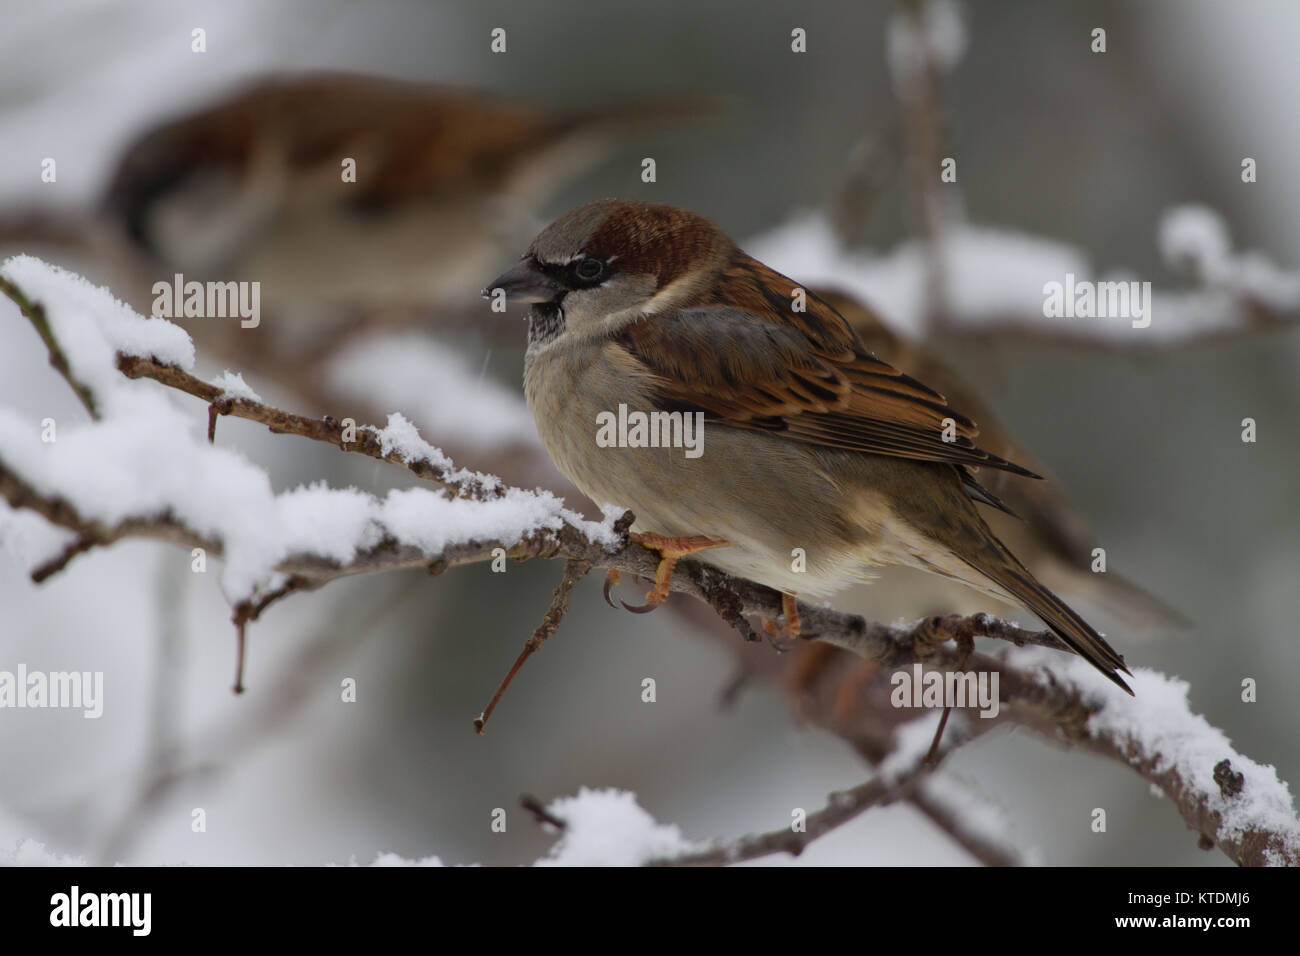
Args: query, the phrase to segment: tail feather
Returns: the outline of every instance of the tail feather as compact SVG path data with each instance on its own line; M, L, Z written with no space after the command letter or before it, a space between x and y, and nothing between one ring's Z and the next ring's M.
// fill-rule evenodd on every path
M984 546L975 552L960 555L966 563L1041 618L1058 637L1118 686L1131 695L1133 691L1120 676L1120 672L1132 676L1120 654L1078 614L1038 581L1032 575L993 533L985 528Z

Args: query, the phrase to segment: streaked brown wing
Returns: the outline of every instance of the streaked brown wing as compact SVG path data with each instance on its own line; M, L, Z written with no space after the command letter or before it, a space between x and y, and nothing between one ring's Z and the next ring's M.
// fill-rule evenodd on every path
M778 432L787 438L823 446L912 459L997 468L1034 477L1033 473L976 446L976 423L947 405L943 395L871 355L844 319L825 302L808 293L805 312L793 312L792 299L796 283L743 255L724 275L709 304L659 315L633 324L621 333L620 341L655 377L662 406L704 410L711 420L735 427ZM952 440L944 441L945 425Z

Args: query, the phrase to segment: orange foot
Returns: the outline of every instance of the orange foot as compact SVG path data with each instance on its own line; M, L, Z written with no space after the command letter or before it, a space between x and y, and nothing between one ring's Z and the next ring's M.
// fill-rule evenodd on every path
M784 622L784 630L778 629L776 622L769 619L763 619L764 630L771 638L779 635L792 640L799 638L801 630L801 623L797 608L796 595L782 592L782 603Z
M665 602L670 592L671 577L676 564L681 558L704 550L730 546L730 542L720 539L698 536L672 538L650 533L634 533L629 536L646 548L660 552L661 558L656 570L654 587L647 593L645 606L633 606L620 601L624 608L635 613L647 613ZM612 569L607 572L604 587L605 600L612 606L611 591L618 584L620 573Z

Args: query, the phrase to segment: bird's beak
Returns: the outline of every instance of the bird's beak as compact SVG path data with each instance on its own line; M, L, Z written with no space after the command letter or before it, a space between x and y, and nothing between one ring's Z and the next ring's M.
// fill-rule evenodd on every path
M524 259L511 269L501 275L482 291L484 298L491 298L494 292L499 289L504 292L508 301L527 303L535 303L548 302L556 299L563 290L562 286L540 270L531 259Z

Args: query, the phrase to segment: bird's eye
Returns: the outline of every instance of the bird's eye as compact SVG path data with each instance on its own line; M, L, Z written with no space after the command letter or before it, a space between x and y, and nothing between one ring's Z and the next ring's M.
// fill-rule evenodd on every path
M600 278L605 270L605 262L592 257L584 257L577 261L574 267L574 274L584 282L592 282Z

